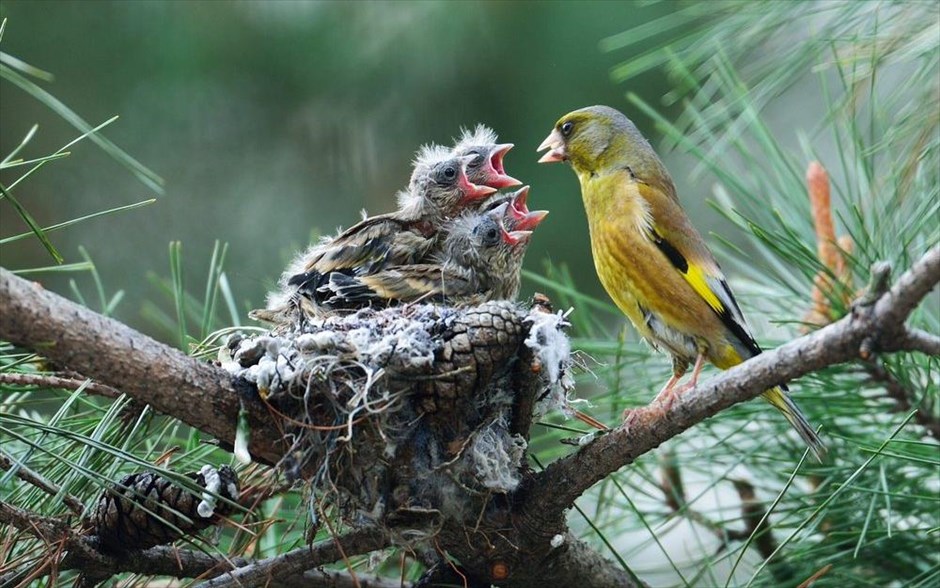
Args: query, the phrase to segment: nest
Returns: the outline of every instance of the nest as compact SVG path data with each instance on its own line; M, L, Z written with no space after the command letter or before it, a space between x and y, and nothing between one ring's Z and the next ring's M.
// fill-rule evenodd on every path
M319 501L338 506L345 522L355 526L378 524L406 542L429 537L448 519L465 521L477 518L492 496L514 492L525 474L528 428L534 416L565 405L570 357L564 317L537 303L531 310L503 300L465 309L426 305L411 305L311 320L296 330L246 338L236 336L228 341L222 361L223 368L255 385L261 398L282 420L287 450L278 466L288 478L309 480Z

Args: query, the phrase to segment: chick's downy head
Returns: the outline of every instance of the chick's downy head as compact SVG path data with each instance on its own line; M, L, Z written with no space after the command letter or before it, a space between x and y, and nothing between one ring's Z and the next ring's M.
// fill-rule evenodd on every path
M460 137L456 140L452 152L454 156L470 156L474 158L467 163L467 174L470 181L476 184L482 184L496 189L521 185L520 181L507 174L504 165L504 157L513 146L512 143L497 144L497 135L493 130L483 125L478 125L473 131L464 128Z
M508 229L515 221L508 201L486 212L468 213L454 220L445 243L445 249L448 262L473 271L477 278L491 289L494 299L512 299L519 291L521 264L532 234L532 230Z
M473 156L454 157L450 150L436 145L422 147L414 161L414 169L409 184L408 192L419 202L431 212L446 216L454 213L494 193L495 188L473 183L468 177L466 169Z

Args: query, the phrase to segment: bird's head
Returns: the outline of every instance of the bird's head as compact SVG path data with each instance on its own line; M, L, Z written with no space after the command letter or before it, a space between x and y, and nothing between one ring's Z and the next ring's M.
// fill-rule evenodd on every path
M482 184L497 189L521 185L520 181L506 174L503 161L506 154L513 147L512 143L498 144L495 132L484 125L479 125L472 131L464 129L459 139L454 142L453 155L458 156L473 156L472 160L467 164L467 176L473 184Z
M539 152L549 150L539 159L540 163L568 161L578 174L603 172L625 167L641 177L665 172L662 164L650 145L631 120L615 109L605 106L592 106L570 112L559 119L549 135L538 148Z
M421 203L424 208L439 211L440 214L449 215L469 206L496 192L495 188L476 184L467 177L467 165L476 158L471 155L456 157L451 154L449 149L445 149L438 146L425 146L419 152L414 163L414 169L409 185L409 191Z

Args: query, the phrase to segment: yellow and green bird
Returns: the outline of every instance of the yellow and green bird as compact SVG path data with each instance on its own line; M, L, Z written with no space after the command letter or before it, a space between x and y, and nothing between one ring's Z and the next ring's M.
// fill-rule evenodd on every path
M705 360L725 370L762 352L750 333L743 315L712 253L682 208L671 177L652 147L632 122L620 112L607 106L591 106L563 115L538 150L549 150L539 161L543 163L568 161L578 176L587 215L595 267L604 288L652 347L664 350L673 357L673 375L656 398L668 406L680 392L694 387ZM782 412L819 460L824 452L823 444L782 385L763 393L765 399ZM676 386L692 362L694 367L689 384Z

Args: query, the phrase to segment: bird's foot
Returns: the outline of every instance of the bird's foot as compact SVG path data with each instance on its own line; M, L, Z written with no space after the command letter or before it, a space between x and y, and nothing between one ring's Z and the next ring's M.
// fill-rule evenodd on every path
M650 407L638 407L624 410L622 417L623 421L623 428L629 430L635 427L641 427L645 426L653 415Z
M693 377L693 379L685 383L679 384L668 385L661 390L654 399L651 405L659 408L664 413L670 410L678 397L697 386L697 377Z

